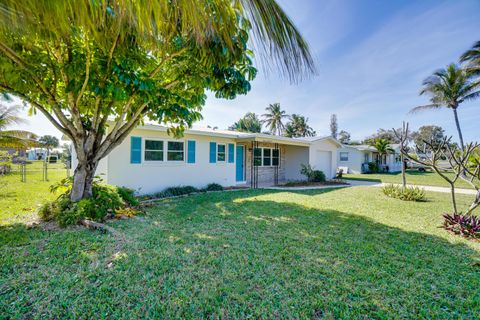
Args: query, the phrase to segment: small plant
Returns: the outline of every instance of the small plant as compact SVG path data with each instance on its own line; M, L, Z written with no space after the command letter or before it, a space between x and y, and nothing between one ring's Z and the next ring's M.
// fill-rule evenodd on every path
M7 151L1 150L0 151L0 175L3 175L11 172L11 169L12 157Z
M480 217L471 215L455 214L452 215L448 214L443 215L444 221L443 228L452 232L463 236L469 238L480 238Z
M323 172L319 170L315 170L310 164L301 164L301 168L300 173L301 174L307 177L308 182L322 182L326 181L326 177L324 173Z
M378 163L372 162L370 162L369 161L368 166L369 173L377 173L379 172L379 168L377 164Z
M162 191L155 194L155 198L164 198L177 196L186 195L193 193L199 192L200 190L192 186L180 186L176 187L170 187Z
M134 207L139 205L139 201L138 200L135 196L135 190L129 188L123 187L117 187L117 192L124 201L130 206L134 206Z
M384 194L390 197L395 198L406 201L426 201L426 195L424 189L414 186L408 186L404 188L402 186L391 184L384 186L382 190Z
M219 185L221 184L215 183L210 183L210 185L209 183L205 189L207 191L222 191L224 190L223 186Z

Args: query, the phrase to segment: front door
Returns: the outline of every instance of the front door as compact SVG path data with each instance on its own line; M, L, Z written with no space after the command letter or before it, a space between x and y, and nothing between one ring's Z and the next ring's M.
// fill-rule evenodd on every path
M245 181L244 174L244 146L242 145L237 145L236 148L236 181L238 182Z

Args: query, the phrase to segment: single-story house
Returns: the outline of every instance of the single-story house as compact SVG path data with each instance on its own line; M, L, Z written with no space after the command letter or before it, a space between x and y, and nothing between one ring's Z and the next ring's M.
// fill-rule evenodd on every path
M30 160L45 160L48 154L48 150L47 149L42 147L37 147L39 148L32 148L26 151L27 159ZM50 154L53 155L58 155L62 153L64 149L58 148L54 148L50 150Z
M203 187L210 183L216 183L226 186L246 185L255 188L261 186L274 185L288 181L306 179L300 173L300 164L309 164L318 170L322 170L328 179L336 175L337 161L337 151L342 145L332 137L320 137L300 139L257 133L247 133L207 128L194 128L185 131L183 138L177 139L167 134L167 127L153 124L145 124L134 129L128 137L105 158L99 164L96 174L101 174L104 181L110 184L133 188L140 194L154 193L171 186L190 185L196 187ZM76 166L76 156L72 151L72 166Z
M338 168L343 169L343 173L369 173L369 163L371 162L376 163L380 172L397 172L401 171L400 144L390 144L390 146L395 152L385 155L380 155L374 147L369 145L345 145L341 148L338 149Z

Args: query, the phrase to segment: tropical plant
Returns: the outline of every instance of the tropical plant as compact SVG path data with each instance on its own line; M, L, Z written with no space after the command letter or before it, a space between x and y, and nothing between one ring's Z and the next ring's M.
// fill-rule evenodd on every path
M38 141L40 145L47 149L47 154L50 154L50 150L59 146L59 141L57 137L49 135L45 135L41 137L40 138Z
M290 118L291 120L286 124L285 128L284 135L288 137L312 137L316 135L316 132L308 124L308 119L303 116L295 114L292 114Z
M262 122L266 125L271 134L282 135L285 128L283 121L284 119L288 119L289 117L283 109L282 111L279 103L275 103L270 105L266 109L267 113L266 113L261 116L265 119Z
M317 170L316 170L309 164L301 164L301 168L300 173L301 174L307 177L308 182L322 182L326 181L326 177L323 171Z
M23 119L18 116L19 110L18 106L12 106L8 107L0 104L0 147L5 148L23 149L31 146L35 145L36 135L30 132L21 130L7 130L7 127L17 124L23 123L25 119Z
M259 133L260 133L262 128L262 124L260 120L256 114L254 113L248 112L245 116L240 119L231 126L230 125L229 130L244 132Z
M336 114L332 114L330 120L330 128L331 136L336 139L337 139L338 133L338 123Z
M419 95L428 95L430 98L430 104L415 107L410 111L413 113L421 111L446 107L453 111L455 123L458 133L461 149L464 150L465 146L458 116L457 110L461 103L478 98L480 96L479 83L474 81L473 74L453 63L444 69L440 69L434 72L431 76L424 80L422 89Z
M377 153L381 155L385 155L389 154L394 153L394 150L391 148L390 143L388 140L384 139L376 139L373 143L369 144L376 149Z
M449 214L443 214L444 221L443 228L452 232L463 236L469 238L480 238L480 217L475 216L471 215L457 214L455 213L451 215Z
M295 82L314 72L314 64L308 46L290 19L274 0L205 0L172 2L168 0L134 1L130 0L106 1L93 1L87 0L71 1L3 0L0 6L0 93L15 95L31 105L31 112L40 111L60 131L71 140L78 159L71 195L73 202L92 195L92 183L99 162L123 141L144 118L169 125L169 133L180 136L185 128L201 118L201 109L205 102L207 89L215 93L216 97L232 99L239 94L246 94L257 72L252 63L253 52L248 47L254 42L258 51L257 59L278 70Z
M480 41L477 41L472 47L472 48L468 50L460 57L460 61L466 63L465 69L469 74L476 75L480 76Z
M399 185L390 184L383 186L382 190L384 194L390 197L399 199L405 201L425 201L426 197L425 190L416 186L408 186L404 187Z

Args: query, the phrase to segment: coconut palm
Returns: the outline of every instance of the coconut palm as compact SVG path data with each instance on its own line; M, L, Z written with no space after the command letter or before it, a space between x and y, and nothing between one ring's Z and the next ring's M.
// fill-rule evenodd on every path
M472 48L467 51L461 56L460 61L462 62L466 62L466 71L474 75L480 75L480 41L477 41L472 47Z
M288 137L310 137L315 136L316 132L308 125L308 119L303 116L295 114L291 114L291 121L285 126L285 130L284 135Z
M261 133L262 125L260 120L256 114L254 113L248 112L245 116L240 119L231 126L228 128L231 130L243 132Z
M14 106L7 107L0 104L0 147L5 148L26 148L35 144L36 135L32 133L27 131L19 130L5 130L10 126L17 124L23 123L25 121L18 116L18 107Z
M456 127L458 132L461 149L464 150L464 145L462 133L459 122L457 110L460 104L465 101L472 100L480 96L479 83L474 81L474 77L472 73L452 63L445 69L441 69L434 72L431 76L424 80L422 89L419 95L429 95L431 104L414 107L410 112L413 113L421 111L446 107L453 111Z
M288 119L289 117L283 109L282 111L279 103L275 103L270 105L266 109L267 113L266 113L261 116L264 118L263 122L267 127L271 134L283 135L282 134L285 128L283 121L284 119Z
M395 152L394 151L392 148L391 149L390 142L386 139L384 139L380 138L373 141L370 145L375 148L379 156L379 159L383 158L382 157Z

